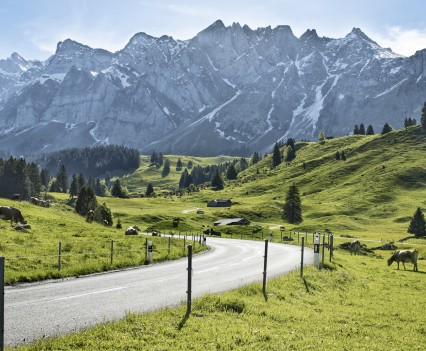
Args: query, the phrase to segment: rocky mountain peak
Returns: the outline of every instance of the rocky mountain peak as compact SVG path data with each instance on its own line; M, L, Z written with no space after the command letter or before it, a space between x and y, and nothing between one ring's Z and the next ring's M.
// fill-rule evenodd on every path
M399 128L402 116L419 114L426 94L426 49L407 59L379 46L358 28L354 28L345 38L332 39L318 36L316 29L309 29L297 39L289 26L266 27L254 29L236 22L227 27L219 19L190 40L180 41L166 35L157 38L144 33L136 33L123 49L113 54L101 49L94 49L69 39L59 43L56 54L36 69L34 61L27 61L16 54L5 60L0 60L0 148L21 154L38 151L22 141L33 140L45 152L72 146L86 146L101 142L135 147L149 154L153 150L183 154L211 155L223 154L246 155L254 151L267 152L275 141L289 138L317 140L320 130L329 137L350 134L354 124L372 124L375 130L380 130L386 121ZM25 72L22 68L25 62L32 66Z
M373 43L377 45L377 43L370 38L359 28L354 27L351 31L351 32L347 34L345 38L348 39L362 39L369 42Z

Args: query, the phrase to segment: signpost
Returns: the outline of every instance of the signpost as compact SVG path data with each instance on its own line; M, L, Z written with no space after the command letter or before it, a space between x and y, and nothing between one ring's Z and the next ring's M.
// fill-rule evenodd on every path
M320 238L319 233L315 233L314 238L314 266L317 268L319 268L320 244Z

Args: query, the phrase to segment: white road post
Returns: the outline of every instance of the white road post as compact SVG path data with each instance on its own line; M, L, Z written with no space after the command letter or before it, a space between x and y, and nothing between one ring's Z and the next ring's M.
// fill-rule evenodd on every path
M152 256L153 246L152 241L148 241L148 259L149 263L152 263Z
M320 237L319 233L315 233L314 240L314 266L317 268L319 268L320 249Z

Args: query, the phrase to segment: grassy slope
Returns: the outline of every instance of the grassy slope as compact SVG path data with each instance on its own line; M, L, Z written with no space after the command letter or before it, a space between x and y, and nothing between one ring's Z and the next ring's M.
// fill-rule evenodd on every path
M1 223L0 255L6 256L5 282L9 283L39 280L79 275L144 264L145 258L145 241L147 237L143 235L135 236L124 236L124 229L119 230L114 227L107 227L94 223L87 223L84 217L79 216L68 206L64 204L69 195L63 194L55 194L57 199L50 208L36 206L24 201L20 203L2 199L0 205L18 207L31 227L28 233L18 232L11 228L9 220ZM185 255L181 240L175 239L171 241L171 251L168 255L168 238L149 237L153 242L155 251L153 257L154 261L179 258ZM62 264L60 272L58 268L58 242L62 241ZM115 253L112 266L110 262L110 256L111 240L114 240L114 247ZM196 251L200 249L197 244Z
M139 316L131 314L123 321L102 326L55 340L45 341L21 349L42 350L54 349L73 350L184 350L188 349L225 350L235 349L290 350L324 349L329 350L355 350L360 349L379 350L422 349L426 341L426 325L422 308L426 283L425 266L426 248L418 245L420 252L419 273L396 271L394 266L386 267L387 252L378 252L378 256L350 256L342 250L336 250L336 263L329 266L334 269L319 271L308 267L304 281L296 273L268 282L269 299L266 303L257 284L218 296L207 296L194 302L194 313L181 330L177 327L184 313L184 307ZM181 197L158 197L154 199L104 199L115 215L119 215L124 225L137 224L143 228L151 225L170 230L173 217L183 218L178 230L196 230L209 225L219 217L244 216L263 227L284 224L286 228L307 231L330 229L337 235L346 234L367 239L397 240L406 237L409 218L419 206L425 209L426 181L426 136L417 128L393 132L383 136L351 136L327 141L323 146L317 143L298 144L297 160L271 170L269 157L239 175L239 179L228 184L223 191L215 192L208 190ZM280 217L286 191L293 181L298 185L302 194L304 222L297 227L283 223ZM235 203L230 209L205 208L206 201L220 197L231 197ZM335 161L336 150L345 150L347 161ZM202 207L205 211L205 216L181 210ZM130 177L136 186L145 187L144 181L135 176ZM235 233L242 229L232 228ZM366 243L373 247L377 243Z

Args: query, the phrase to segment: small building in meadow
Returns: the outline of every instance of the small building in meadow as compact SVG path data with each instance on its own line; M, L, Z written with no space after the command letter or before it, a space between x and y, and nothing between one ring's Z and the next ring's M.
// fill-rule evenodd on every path
M232 203L230 199L215 199L217 200L213 200L207 203L207 207L231 207Z
M214 221L214 226L234 225L249 225L250 223L250 221L244 218L229 218L225 219L220 219L215 222Z

